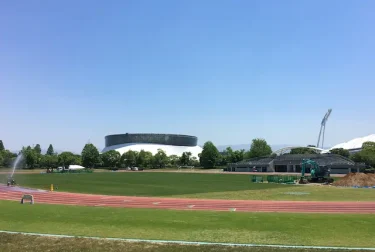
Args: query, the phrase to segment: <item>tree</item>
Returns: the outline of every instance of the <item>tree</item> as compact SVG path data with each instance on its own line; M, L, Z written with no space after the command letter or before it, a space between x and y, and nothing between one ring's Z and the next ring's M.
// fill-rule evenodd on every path
M232 163L236 163L242 161L244 158L245 150L241 149L243 150L238 150L234 151L230 157L230 160Z
M6 167L11 167L12 164L14 160L17 156L16 154L11 152L8 150L4 150L0 151L0 168L1 166Z
M74 154L74 160L73 164L78 165L82 165L82 159L81 155L77 154ZM96 164L100 162L100 158L98 156L98 159L96 163Z
M231 147L227 147L225 151L222 153L221 160L221 165L225 165L228 163L236 163L243 160L244 158L245 150L239 150L233 151Z
M200 155L200 163L202 167L207 168L214 168L218 162L219 160L220 155L218 150L214 144L210 141L209 141L204 144L203 149Z
M362 149L359 153L360 157L361 157L361 161L368 165L372 167L375 167L375 142L366 142L362 144Z
M264 139L256 138L258 139L253 139L252 142L250 150L248 153L248 158L253 158L265 156L272 154L272 150L271 148Z
M169 158L170 165L173 167L175 167L179 164L180 160L180 159L181 158L176 155L170 155Z
M0 140L0 151L4 151L5 150L4 145L2 140Z
M138 153L137 158L137 166L144 167L149 167L152 163L153 156L151 152L142 150Z
M126 165L128 167L133 167L137 164L137 160L138 152L130 150L126 152L121 156L121 163Z
M100 156L98 149L92 144L90 143L85 145L82 151L81 156L83 166L90 168L95 167L93 166L99 162L99 154Z
M54 155L54 149L52 145L53 144L50 144L47 150L46 155Z
M356 162L360 163L364 163L368 166L375 167L375 143L373 142L364 142L362 146L362 150L350 156L351 159Z
M233 151L231 147L227 147L225 150L220 153L219 160L218 159L217 163L222 166L228 164L226 163L231 163L231 158L233 154Z
M41 154L41 148L40 144L37 144L34 148L34 150L37 154Z
M200 164L198 159L194 156L193 156L190 161L190 165L196 167L198 167Z
M364 142L362 145L362 150L366 150L369 151L367 150L374 151L375 153L375 142L366 141L368 142Z
M297 148L293 148L290 152L289 154L317 154L317 151L313 149L311 149L307 147L299 147Z
M33 169L37 163L38 161L38 155L35 150L28 146L27 148L23 148L22 151L21 151L24 157L27 168Z
M153 160L154 167L159 168L164 168L168 162L168 157L165 152L161 149L158 149L157 153L154 155Z
M347 158L351 155L350 154L348 150L341 148L336 148L331 150L330 149L330 153L340 155Z
M59 161L58 156L54 155L43 155L40 163L41 167L46 168L56 168L58 167L58 163Z
M120 162L121 156L119 152L115 150L111 150L106 152L101 155L101 159L104 167L116 167Z
M179 160L181 165L186 166L188 166L190 163L190 158L192 154L191 152L183 152L181 158L180 156L180 160Z
M58 155L58 163L64 167L67 168L71 165L75 163L76 159L75 155L71 152L63 152Z

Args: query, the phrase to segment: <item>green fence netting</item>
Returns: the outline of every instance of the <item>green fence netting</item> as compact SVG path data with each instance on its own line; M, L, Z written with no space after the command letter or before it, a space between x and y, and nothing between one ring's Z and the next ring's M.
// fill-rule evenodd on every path
M266 181L269 183L291 184L294 184L297 179L298 181L298 177L297 176L283 175L269 175L265 176L259 175L252 175L251 178L251 182L256 183L262 183Z

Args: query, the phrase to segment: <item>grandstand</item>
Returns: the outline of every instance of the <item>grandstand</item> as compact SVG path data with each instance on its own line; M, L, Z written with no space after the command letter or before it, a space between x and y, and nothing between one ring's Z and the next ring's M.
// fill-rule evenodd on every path
M365 167L364 164L359 164L349 159L339 155L333 154L286 154L284 155L268 157L263 157L245 160L241 161L237 163L229 163L225 171L240 172L250 172L254 171L263 172L276 172L301 173L301 164L303 159L310 159L315 161L322 167L326 167L330 169L332 174L346 174L350 172L359 172L360 169ZM305 172L310 173L309 169Z

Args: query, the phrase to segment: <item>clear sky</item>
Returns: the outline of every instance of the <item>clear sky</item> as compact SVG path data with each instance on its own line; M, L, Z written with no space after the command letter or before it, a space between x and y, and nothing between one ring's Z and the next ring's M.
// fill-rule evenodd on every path
M197 136L201 144L210 139L217 145L250 143L254 137L264 138L271 144L316 144L321 120L330 107L333 111L327 125L325 142L329 146L357 137L375 133L375 101L374 97L375 85L375 1L321 0L270 1L175 0L94 1L90 0L38 1L2 0L0 7L0 138L11 151L39 142L45 150L51 142L56 149L79 152L89 140L101 150L104 146L104 135L116 133L170 133L191 134Z

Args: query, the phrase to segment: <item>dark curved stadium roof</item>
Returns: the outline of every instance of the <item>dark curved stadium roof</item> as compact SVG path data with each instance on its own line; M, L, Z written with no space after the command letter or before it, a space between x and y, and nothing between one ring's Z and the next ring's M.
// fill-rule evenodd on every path
M131 134L127 133L125 134L121 134L109 135L105 136L105 147L116 145L125 144L137 143L158 144L164 145L185 146L193 146L191 147L197 146L198 141L197 137L193 136L186 135L172 134L164 134L142 133L135 133Z

